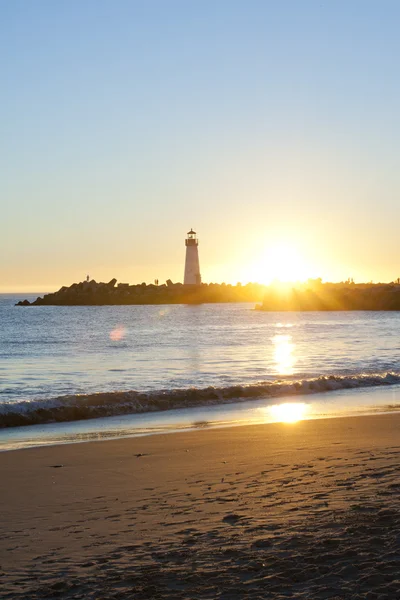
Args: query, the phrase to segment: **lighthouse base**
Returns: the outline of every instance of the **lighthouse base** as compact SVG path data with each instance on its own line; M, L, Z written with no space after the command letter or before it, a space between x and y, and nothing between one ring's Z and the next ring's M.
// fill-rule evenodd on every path
M184 285L201 285L201 280L200 269L199 264L198 249L197 245L188 245L186 248L186 257L185 264L184 281Z

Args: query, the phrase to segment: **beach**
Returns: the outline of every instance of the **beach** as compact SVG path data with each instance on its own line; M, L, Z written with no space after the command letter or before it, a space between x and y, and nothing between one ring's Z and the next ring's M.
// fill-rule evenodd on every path
M0 22L2 113L0 200L2 219L0 275L0 600L400 600L400 355L399 180L396 159L400 145L398 58L400 54L400 1L182 2L22 0L3 3Z
M267 598L400 599L400 519L399 436L400 414L379 415L235 427L105 441L34 448L0 453L1 491L0 495L1 527L0 578L2 599L27 598L160 599Z

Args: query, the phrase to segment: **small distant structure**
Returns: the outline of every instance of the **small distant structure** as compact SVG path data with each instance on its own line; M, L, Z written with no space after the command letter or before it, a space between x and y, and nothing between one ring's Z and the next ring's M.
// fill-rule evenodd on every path
M187 234L187 238L185 239L186 253L185 263L184 280L184 285L201 285L201 279L199 262L198 249L198 240L196 237L196 233L192 228Z
M89 274L86 276L86 280L88 283L90 279Z

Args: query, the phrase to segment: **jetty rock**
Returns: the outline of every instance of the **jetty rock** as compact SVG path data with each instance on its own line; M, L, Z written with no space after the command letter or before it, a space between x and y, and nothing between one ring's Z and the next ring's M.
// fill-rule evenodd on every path
M282 288L270 286L265 293L262 304L255 305L256 310L265 311L292 311L296 312L315 311L400 311L400 285L393 282L385 284L363 283L357 284L353 282L329 283L323 283L319 280L310 280L304 284L293 286L287 286Z
M21 301L16 304L18 306L29 306L31 304L28 300L24 299L26 300Z
M193 304L231 302L252 302L261 301L265 292L265 286L251 283L244 285L209 284L203 283L196 285L185 285L179 282L174 284L169 278L165 284L157 285L144 283L133 285L126 283L117 283L117 279L113 278L109 283L99 282L93 280L74 283L68 287L63 285L57 292L47 294L30 303L27 299L15 304L22 307L33 306L41 306L68 305L72 306L89 305L134 305L157 304Z

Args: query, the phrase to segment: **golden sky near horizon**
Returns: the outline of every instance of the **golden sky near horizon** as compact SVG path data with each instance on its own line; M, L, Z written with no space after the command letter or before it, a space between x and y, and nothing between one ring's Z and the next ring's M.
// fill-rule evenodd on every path
M215 252L212 244L200 236L199 249L200 265L203 281L220 283L255 282L268 284L275 280L294 282L319 277L326 281L342 281L352 276L356 282L367 281L392 281L398 276L394 268L379 269L373 258L370 265L357 268L351 246L342 244L336 254L328 252L323 240L308 240L301 237L278 235L274 238L270 235L252 237L248 232L248 240L243 234L241 242L236 235L226 236L221 232L221 236L214 236ZM30 264L18 271L19 280L13 280L13 273L9 274L11 284L0 286L1 292L32 292L53 291L64 285L83 280L87 274L98 281L108 281L115 276L119 282L138 283L145 281L150 284L157 278L161 283L170 278L174 281L183 281L183 275L185 254L184 235L175 243L171 253L176 259L175 263L166 262L163 247L167 248L173 245L171 240L162 240L161 235L154 239L143 239L143 263L136 263L133 254L131 262L125 252L118 251L117 242L103 249L100 256L93 255L88 262L93 268L83 268L88 264L78 255L69 257L64 263L54 263L51 253L33 270Z
M287 4L252 0L249 5L228 1L191 3L174 0L147 5L119 0L113 6L102 0L88 0L83 5L24 1L3 7L0 23L0 50L7 58L0 67L2 86L2 113L0 200L0 292L46 292L90 277L103 282L115 277L121 282L183 281L186 233L192 226L198 233L201 274L204 282L268 282L275 278L294 280L319 277L326 281L391 281L400 276L398 224L400 185L398 174L400 81L392 75L398 71L400 4L390 1L381 4L369 0L328 3L309 0Z

